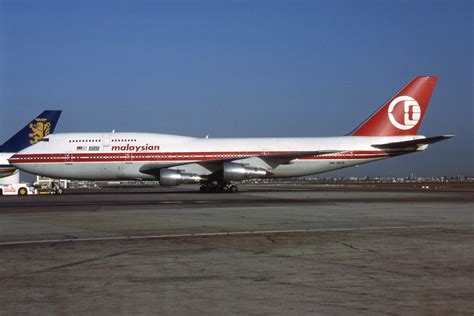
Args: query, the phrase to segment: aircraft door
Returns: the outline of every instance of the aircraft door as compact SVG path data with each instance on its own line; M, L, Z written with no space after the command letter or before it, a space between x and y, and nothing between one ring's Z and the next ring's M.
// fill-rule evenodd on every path
M106 133L108 134L102 134L102 146L105 147L109 147L110 145L110 133Z
M129 152L127 152L125 156L125 163L127 164L131 164L133 160L133 153Z
M133 153L128 152L123 155L124 160L116 164L119 178L128 178L129 176L133 171L132 169Z
M65 158L65 164L67 165L71 165L73 161L73 154L71 153L66 153Z

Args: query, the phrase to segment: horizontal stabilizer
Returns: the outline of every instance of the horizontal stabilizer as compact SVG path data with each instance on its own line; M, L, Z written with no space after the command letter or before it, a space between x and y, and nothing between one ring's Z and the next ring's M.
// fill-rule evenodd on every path
M442 135L440 136L439 136L424 138L413 140L397 142L388 143L384 144L377 144L371 146L380 149L411 149L411 148L434 143L449 139L450 138L454 137L454 135Z

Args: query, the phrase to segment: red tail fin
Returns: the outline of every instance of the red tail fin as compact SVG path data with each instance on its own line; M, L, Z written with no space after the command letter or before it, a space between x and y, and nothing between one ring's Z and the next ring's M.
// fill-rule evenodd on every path
M420 76L413 80L403 88L385 104L380 108L371 116L352 132L352 136L389 136L416 135L426 110L428 104L438 79L433 76Z

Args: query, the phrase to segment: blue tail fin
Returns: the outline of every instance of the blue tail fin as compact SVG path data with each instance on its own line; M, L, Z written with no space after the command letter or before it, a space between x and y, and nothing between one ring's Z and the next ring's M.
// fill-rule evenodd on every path
M48 110L43 112L34 119L22 129L12 137L6 141L3 145L0 146L0 152L9 152L16 153L29 146L36 143L44 137L54 132L54 130L61 114L61 111L55 110Z

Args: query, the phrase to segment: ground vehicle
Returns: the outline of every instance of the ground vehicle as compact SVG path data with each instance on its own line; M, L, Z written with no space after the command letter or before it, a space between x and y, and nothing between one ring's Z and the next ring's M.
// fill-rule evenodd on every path
M50 186L44 187L38 187L36 184L32 185L28 183L20 183L16 184L6 184L4 185L0 184L0 195L19 195L21 196L42 194L40 195L49 194L61 195L63 192L63 190L58 184L54 183Z
M37 191L35 187L27 183L17 183L19 184L14 184L0 185L0 195L19 195L23 196L28 195L33 195L37 194Z
M37 189L37 193L40 194L44 195L47 194L52 194L59 195L63 194L63 190L59 183L55 183L57 182L53 182L50 184L44 184L40 185L39 183L35 183L34 185Z

